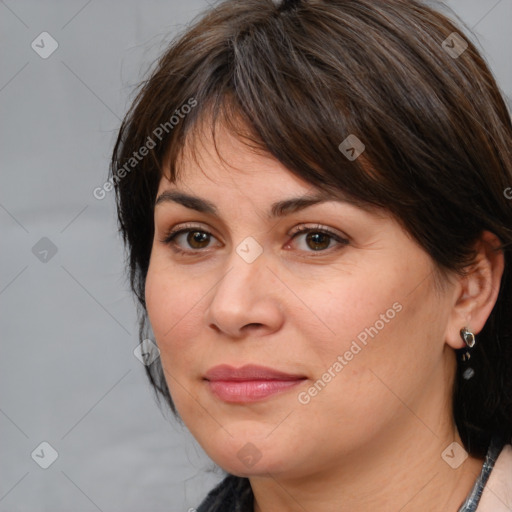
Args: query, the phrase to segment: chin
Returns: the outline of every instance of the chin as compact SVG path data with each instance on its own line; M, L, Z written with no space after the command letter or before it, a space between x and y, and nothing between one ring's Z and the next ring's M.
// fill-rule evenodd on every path
M229 473L241 477L268 477L269 475L275 475L287 472L287 468L283 465L282 461L277 461L274 457L265 459L264 457L256 461L251 462L248 458L241 462L235 453L234 457L226 457L225 455L219 459L213 459L216 464Z
M297 469L298 461L292 461L293 453L289 453L288 447L284 446L282 451L278 449L278 444L286 441L275 439L253 436L249 434L242 436L234 436L217 443L202 445L211 459L224 470L234 475L242 477L267 476L287 472L293 467ZM267 431L264 436L269 436Z

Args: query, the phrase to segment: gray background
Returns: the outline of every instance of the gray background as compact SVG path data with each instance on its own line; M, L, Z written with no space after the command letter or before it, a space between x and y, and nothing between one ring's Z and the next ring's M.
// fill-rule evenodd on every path
M0 512L27 511L167 511L185 512L197 504L222 476L185 428L158 409L141 364L132 353L138 344L135 303L129 293L123 270L123 248L116 231L113 191L98 201L91 192L105 182L115 133L133 95L133 89L172 37L209 4L201 0L46 1L0 0L1 46L0 104L1 158L0 217L2 248L0 255L0 304L2 347L0 363ZM511 37L512 0L454 0L446 3L476 32L477 41L508 99L512 92ZM43 60L30 45L43 30L50 33L60 45L51 56ZM35 463L49 461L50 451L39 444L46 440L59 455L47 470ZM44 237L50 240L57 252L44 255L49 243Z

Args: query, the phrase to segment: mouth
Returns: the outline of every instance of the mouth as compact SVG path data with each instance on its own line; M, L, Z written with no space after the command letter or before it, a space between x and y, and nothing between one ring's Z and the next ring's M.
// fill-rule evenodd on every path
M210 391L216 396L225 402L236 403L254 402L262 400L266 398L294 387L301 383L304 379L298 379L296 380L265 380L243 381L224 381L220 380L212 381L207 381Z
M226 365L220 365L212 368L206 372L204 379L209 389L217 398L230 403L242 403L259 401L292 388L298 385L308 377L302 375L292 374L271 368L253 365L246 365L240 368L236 368Z

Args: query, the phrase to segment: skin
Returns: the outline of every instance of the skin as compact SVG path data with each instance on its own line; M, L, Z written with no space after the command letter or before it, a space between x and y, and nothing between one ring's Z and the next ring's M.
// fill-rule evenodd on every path
M147 308L170 392L182 420L212 460L231 474L248 477L255 495L255 512L292 511L456 511L472 487L484 461L469 457L455 470L440 455L453 442L462 443L451 415L451 397L456 361L453 349L465 346L458 331L465 326L478 334L495 304L503 268L503 254L490 251L497 238L484 232L476 264L467 277L447 277L441 290L435 287L432 258L385 212L369 212L345 202L329 201L271 221L264 218L272 202L305 194L315 190L274 159L251 150L221 126L216 141L224 162L216 155L211 138L202 137L195 162L186 148L176 183L163 176L156 196L167 190L179 190L209 200L218 207L219 216L197 212L171 201L155 206L155 233L146 285ZM212 394L202 376L209 368L224 363L237 367L251 362L308 377L299 386L254 403L225 403ZM306 391L347 351L358 336L398 302L402 309L363 346L307 404L299 403L298 394ZM178 254L162 241L169 229L186 223L213 235L201 245L183 233L174 242L194 256ZM318 224L348 238L349 244L339 244L332 238L323 239L322 252L302 233L293 238L288 233L296 226L314 227ZM257 240L264 252L250 264L235 251L249 235ZM236 453L243 447L262 457L251 467Z

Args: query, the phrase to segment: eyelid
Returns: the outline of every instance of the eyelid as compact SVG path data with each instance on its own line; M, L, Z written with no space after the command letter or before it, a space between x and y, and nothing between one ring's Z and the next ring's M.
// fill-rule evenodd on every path
M294 227L288 232L288 236L292 236L305 231L316 231L323 232L332 236L338 240L349 242L349 238L343 233L323 225L316 223L305 223Z
M218 238L210 231L210 226L206 229L197 224L189 223L179 224L166 232L160 242L165 244L171 246L174 251L191 255L209 252L209 248L203 249L182 249L173 243L174 239L181 234L195 230L201 232L205 233L216 239ZM320 232L326 234L336 241L338 246L344 246L350 243L349 237L342 233L317 223L303 223L291 229L286 235L294 238L296 235L311 232ZM320 251L305 251L314 257L316 252L317 256L329 253L337 249L334 246L328 249ZM285 245L289 247L289 242Z
M303 231L307 229L315 229L326 232L349 242L349 237L342 233L326 226L316 223L306 223L293 227L287 234L288 236L292 236ZM163 239L167 239L171 236L187 229L194 229L204 231L208 233L214 235L207 230L213 229L209 227L205 229L201 226L197 224L189 223L179 224L166 232Z
M159 240L163 243L170 243L172 237L176 236L182 232L190 231L194 230L204 232L216 238L214 234L210 231L214 231L209 226L205 228L197 224L189 223L180 224L170 229L165 231L163 238Z

